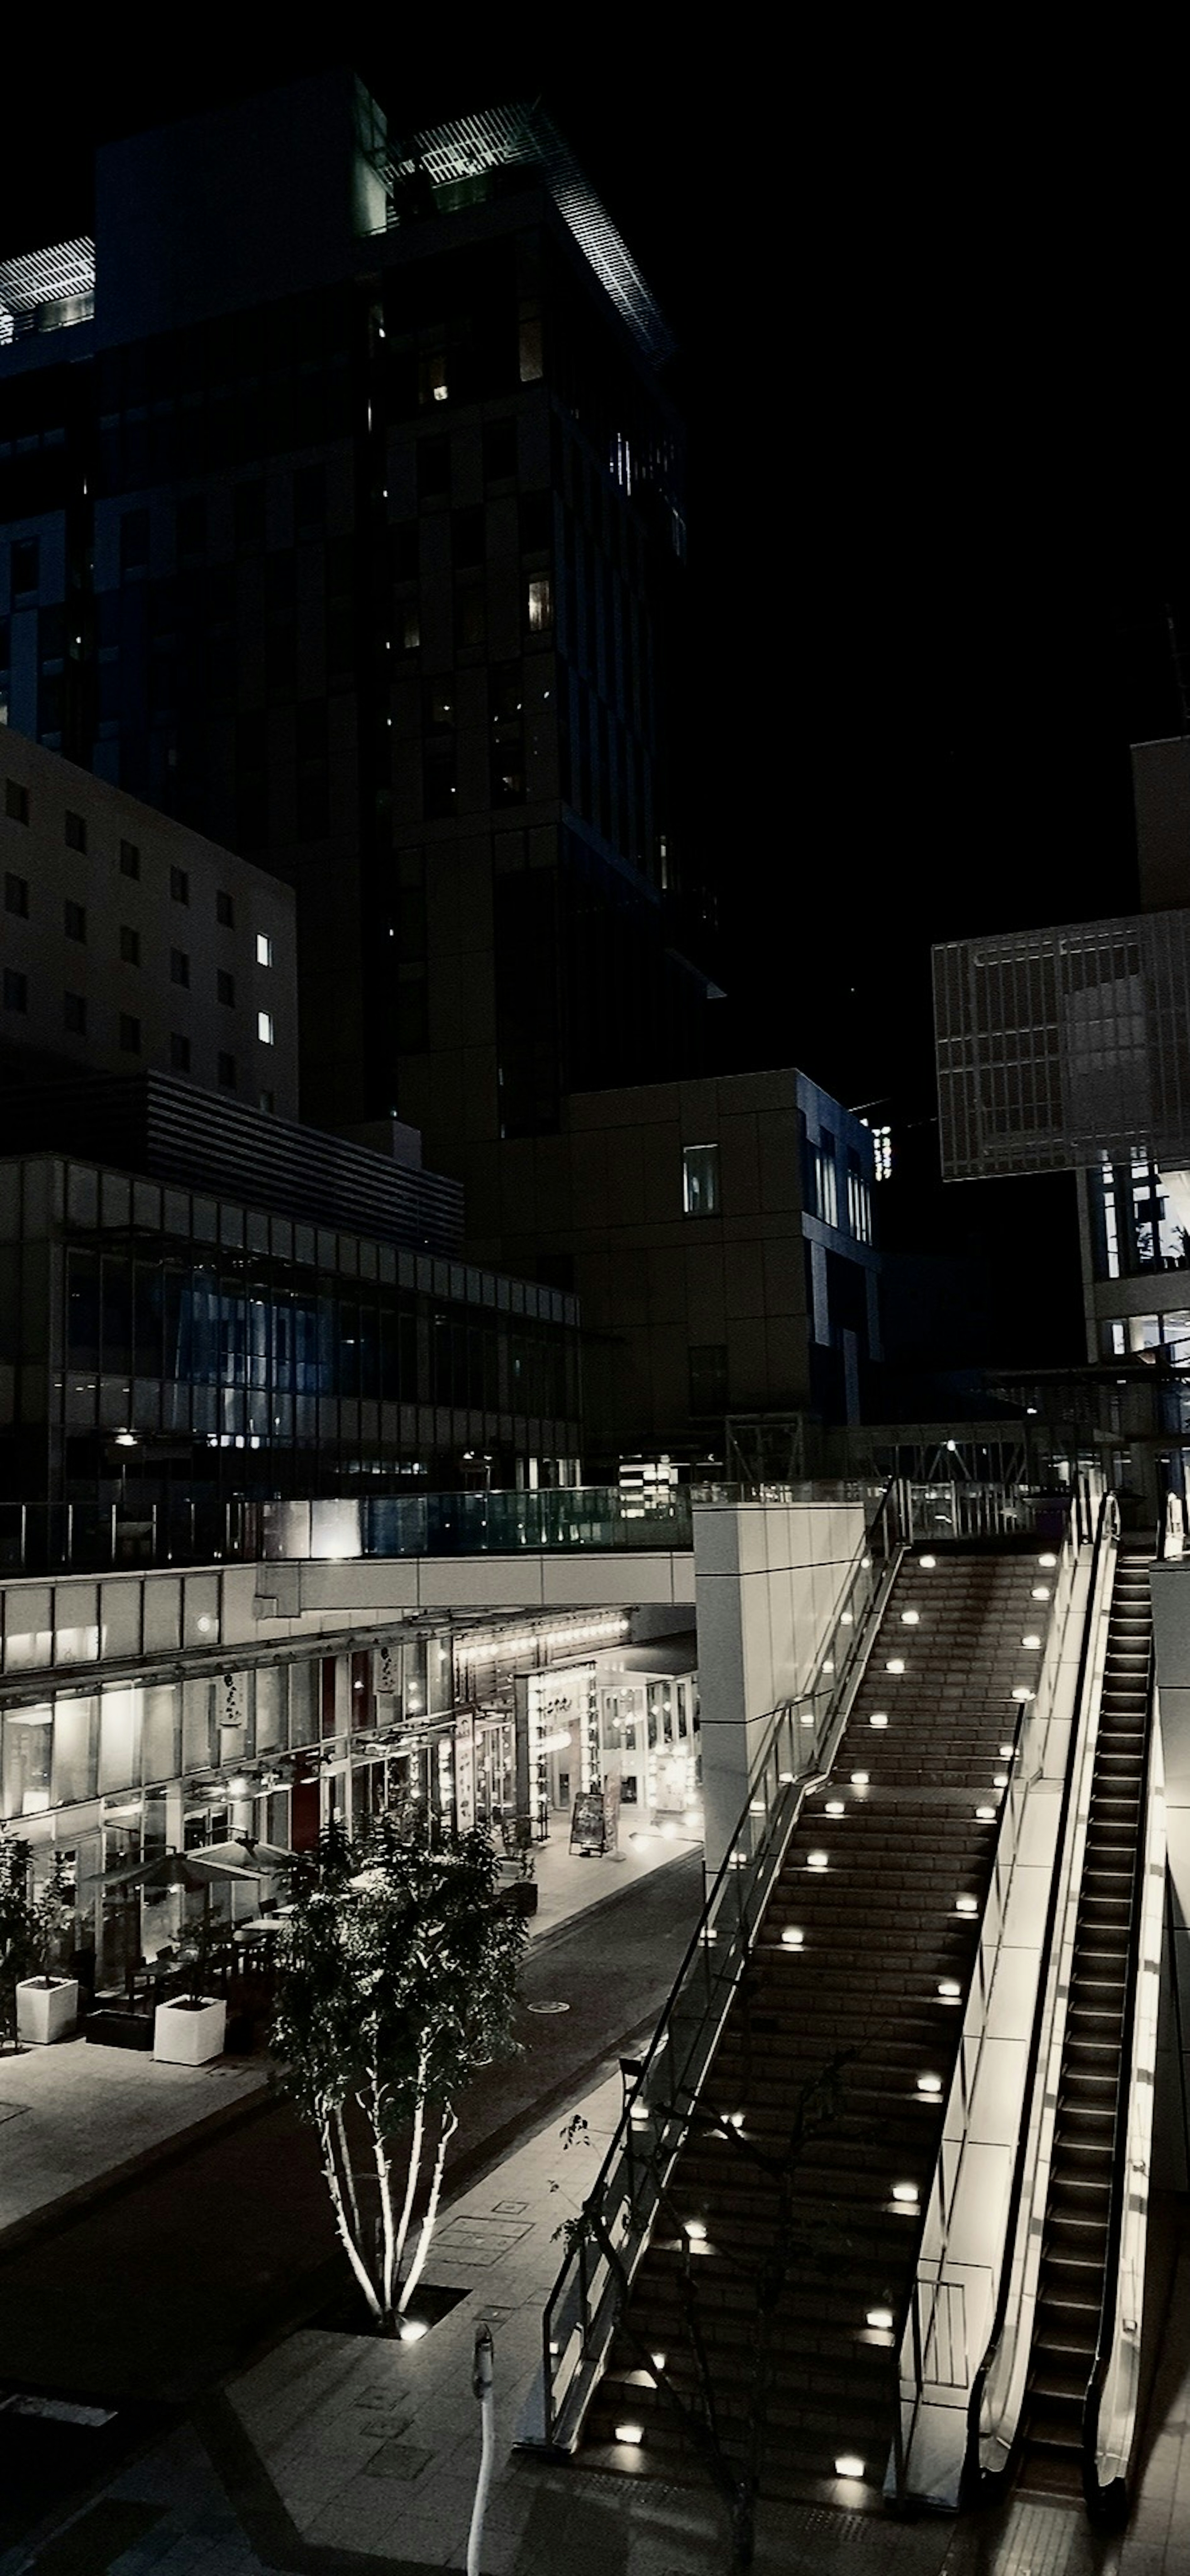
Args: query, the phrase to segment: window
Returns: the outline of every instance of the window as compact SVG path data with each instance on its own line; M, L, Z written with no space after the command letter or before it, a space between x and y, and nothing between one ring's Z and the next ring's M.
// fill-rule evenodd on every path
M170 892L172 900L187 905L189 901L189 881L188 872L178 866L170 866Z
M28 989L26 976L17 970L5 968L3 979L3 997L4 1009L16 1012L26 1012L28 1007Z
M483 467L485 479L491 481L514 478L517 470L517 424L514 417L485 423L483 429Z
M171 1070L178 1073L189 1073L191 1064L191 1050L189 1037L181 1033L173 1032L170 1038L170 1058Z
M149 554L149 515L147 509L138 509L123 513L120 523L120 567L122 572L147 567Z
M258 965L265 967L272 967L272 945L271 938L267 935L258 933L256 937L256 958Z
M273 1091L268 1089L262 1089L258 1096L259 1108L262 1113L269 1115L275 1114L275 1095Z
M525 552L541 551L549 547L552 530L552 495L547 489L521 495L519 503L519 528L521 549Z
M834 1139L824 1129L821 1142L814 1147L815 1213L824 1224L834 1227L838 1225L838 1199Z
M217 1061L218 1082L222 1088L236 1089L237 1075L235 1058L229 1053L220 1052Z
M724 1411L727 1403L727 1348L722 1345L692 1346L688 1349L689 1403L691 1415L702 1415Z
M196 555L204 550L206 538L206 500L200 495L187 497L179 502L176 515L177 548L180 555Z
M79 814L68 810L65 816L65 841L67 846L76 851L85 853L87 849L87 828L85 818Z
M420 650L420 617L417 605L406 605L399 610L399 621L403 651L408 652Z
M853 1152L849 1152L847 1178L847 1213L849 1231L863 1243L871 1242L871 1207L869 1190L859 1165L858 1158Z
M544 632L552 626L552 589L550 580L544 576L529 581L527 588L527 611L528 627L531 632Z
M218 890L216 898L216 915L219 925L230 928L234 927L234 903L231 894L223 890Z
M226 970L219 969L216 976L216 990L219 1003L228 1007L235 1007L235 982L233 974Z
M83 1036L86 1032L87 1018L86 1001L84 996L67 990L64 994L64 1027L67 1033Z
M29 791L21 782L11 779L6 779L5 808L7 819L28 825L30 818Z
M483 564L485 558L486 520L484 506L480 504L457 510L453 513L452 528L452 550L455 569L473 568Z
M175 948L171 950L170 976L172 984L188 989L190 981L190 959L188 953Z
M64 934L67 938L84 943L87 935L85 906L68 899L64 903Z
M717 1144L685 1146L682 1153L683 1179L683 1208L686 1216L704 1216L718 1212L720 1203L719 1188L719 1149Z
M134 880L140 880L140 852L138 846L122 838L120 845L120 872L125 877Z
M138 931L130 925L121 925L119 938L120 956L122 962L139 966L140 962L140 940Z
M263 1011L259 1011L257 1017L257 1029L259 1042L270 1047L274 1042L273 1015Z
M419 500L434 497L448 492L450 477L450 452L448 439L444 437L426 437L419 441L417 447L417 479Z
M121 1051L139 1054L141 1047L141 1025L138 1018L121 1012L119 1019L119 1043Z
M11 586L14 597L35 593L39 583L39 539L33 538L13 542L11 553Z
M29 910L29 882L16 874L5 873L5 911L18 917L27 918Z

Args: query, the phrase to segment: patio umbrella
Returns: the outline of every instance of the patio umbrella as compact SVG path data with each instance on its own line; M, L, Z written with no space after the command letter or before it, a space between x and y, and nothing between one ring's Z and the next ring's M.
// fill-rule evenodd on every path
M195 1850L187 1852L169 1851L152 1860L104 1874L103 1884L106 1889L131 1892L137 1889L150 1892L181 1888L188 1893L203 1893L209 1898L212 1885L222 1881L247 1883L253 1873L241 1864L231 1865L211 1851Z
M225 1841L205 1847L188 1855L191 1860L204 1860L229 1873L253 1875L259 1877L276 1875L294 1864L296 1856L289 1851L246 1836L234 1836Z

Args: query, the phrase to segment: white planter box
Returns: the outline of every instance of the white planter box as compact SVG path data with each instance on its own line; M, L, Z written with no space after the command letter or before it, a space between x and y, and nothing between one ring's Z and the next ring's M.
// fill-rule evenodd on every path
M66 2037L75 2027L78 2011L79 1986L77 1980L56 1978L48 1987L39 1979L23 1981L17 1985L17 2035L22 2043L38 2045L48 2044Z
M220 1999L206 1998L195 2008L185 2001L171 2001L157 2007L155 2014L153 2056L159 2061L193 2066L203 2064L218 2057L223 2051L226 2020L226 2003Z

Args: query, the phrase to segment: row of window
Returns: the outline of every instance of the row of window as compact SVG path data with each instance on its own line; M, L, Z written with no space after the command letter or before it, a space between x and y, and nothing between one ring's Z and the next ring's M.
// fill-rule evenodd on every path
M6 967L3 972L3 1008L10 1013L27 1014L29 1007L29 985L27 976L20 970ZM88 1034L88 997L68 990L63 995L63 1026L69 1034L80 1035ZM142 1051L142 1022L134 1014L118 1013L118 1045L123 1052L138 1054ZM174 1033L170 1040L172 1070L183 1072L190 1071L190 1041L184 1034ZM218 1054L219 1083L235 1089L237 1080L235 1058L229 1054ZM273 1015L262 1011L257 1013L257 1035L259 1043L270 1046L275 1042Z
M4 883L5 912L18 918L30 918L30 881L7 871ZM87 911L83 905L67 897L63 905L63 935L79 944L88 942ZM138 968L142 963L141 934L136 927L124 923L119 927L118 954L121 962ZM191 957L186 951L175 948L170 951L170 980L176 987L191 988ZM236 1000L236 977L228 969L216 969L215 983L216 999L222 1005L234 1008ZM257 938L257 963L267 966L272 962L271 940L262 935ZM265 1036L264 1024L272 1025L270 1015L260 1012L258 1033L264 1043L272 1043L271 1035Z
M28 788L23 782L8 777L5 782L5 814L7 819L28 827L32 820L31 800ZM83 815L66 808L64 815L64 840L67 847L82 855L88 854L88 822ZM122 838L119 845L119 872L128 879L139 881L141 876L141 853L137 844ZM170 865L170 891L171 900L186 905L190 904L190 872L177 865ZM234 896L226 889L216 889L215 915L218 926L234 929L236 920ZM257 939L257 959L260 964L271 964L271 942L260 934ZM8 883L22 882L9 878Z

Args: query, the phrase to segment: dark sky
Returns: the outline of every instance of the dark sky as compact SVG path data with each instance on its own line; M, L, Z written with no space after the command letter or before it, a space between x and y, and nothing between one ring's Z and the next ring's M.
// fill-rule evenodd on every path
M894 1121L928 1121L933 1105L928 954L931 939L1127 909L1136 901L1127 743L1178 722L1163 611L1172 598L1190 648L1177 239L1151 187L1144 133L1132 144L1073 114L975 92L963 65L936 61L920 89L906 65L869 67L865 94L807 63L796 82L759 57L665 54L655 31L634 59L630 21L607 22L618 58L600 61L594 20L571 32L399 46L386 18L338 11L340 44L404 130L500 98L543 95L645 270L681 338L672 380L691 424L693 639L688 755L695 828L713 841L728 889L723 971L755 1061L800 1062L850 1103L889 1097ZM88 226L93 142L318 66L328 50L192 51L182 98L174 75L95 41L54 76L40 135L29 120L27 165L0 168L0 253Z

